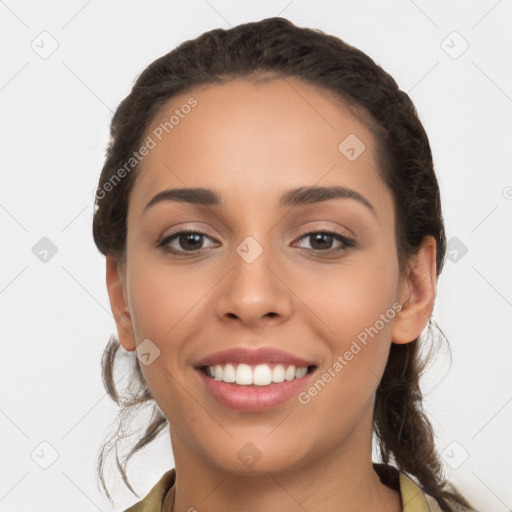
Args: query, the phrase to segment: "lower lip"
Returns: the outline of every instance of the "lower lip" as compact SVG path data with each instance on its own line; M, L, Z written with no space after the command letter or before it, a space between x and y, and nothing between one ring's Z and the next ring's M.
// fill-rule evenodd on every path
M264 386L245 386L227 383L206 376L201 370L197 370L208 390L221 404L229 408L242 411L255 412L267 410L280 405L286 402L304 388L306 382L315 372L308 373L302 377L280 383L274 383Z

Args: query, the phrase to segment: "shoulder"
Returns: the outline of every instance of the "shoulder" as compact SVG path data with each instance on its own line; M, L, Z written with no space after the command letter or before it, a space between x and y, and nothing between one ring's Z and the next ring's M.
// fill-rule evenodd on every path
M174 468L165 473L155 485L151 489L147 495L143 499L124 511L125 512L161 512L163 503L167 492L174 485L176 474Z
M446 501L450 507L451 512L479 512L475 509L466 507L451 499L447 498ZM428 494L425 494L426 501L430 508L429 507L430 512L443 512L439 505L435 498Z
M443 512L436 499L425 491L413 478L390 465L381 463L373 463L374 469L380 477L381 482L399 492L402 502L403 512ZM454 500L445 497L445 500L450 508L451 512L476 512L474 509L468 508L461 505ZM456 492L456 489L449 483L443 490L447 492Z
M399 473L400 484L400 488L403 506L403 512L443 512L443 510L434 497L427 493L415 482L408 476L403 473ZM446 497L445 500L449 506L451 512L477 512L475 509L466 507L460 504L454 500ZM451 492L457 492L451 483L444 487L444 491Z

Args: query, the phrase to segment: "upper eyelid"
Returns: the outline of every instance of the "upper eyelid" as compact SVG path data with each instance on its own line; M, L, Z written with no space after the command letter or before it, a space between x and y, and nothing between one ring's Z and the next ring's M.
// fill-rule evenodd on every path
M305 231L300 236L310 233L316 232L327 231L333 232L342 236L346 236L348 238L357 236L356 235L353 230L347 227L337 223L339 227L338 228L330 227L307 227ZM161 238L166 238L175 234L183 232L194 232L208 236L214 238L214 235L210 235L201 228L199 228L188 226L184 223L185 225L179 227L174 231ZM326 219L320 219L310 222L333 222ZM349 233L340 232L339 233L340 229Z
M347 228L344 228L351 233L350 235L342 232L340 233L337 229L330 227L317 227L319 228L310 227L300 234L299 237L309 234L321 232L327 232L343 236L350 237L353 232ZM203 230L195 228L182 227L173 232L169 233L162 237L162 239L165 239L181 233L195 233L206 236L211 238L215 238L214 236L209 234Z

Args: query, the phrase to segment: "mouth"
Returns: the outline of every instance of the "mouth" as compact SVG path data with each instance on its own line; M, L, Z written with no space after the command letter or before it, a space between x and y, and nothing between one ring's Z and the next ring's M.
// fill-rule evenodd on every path
M317 369L316 365L300 366L277 364L267 364L249 365L244 363L234 364L229 363L220 365L196 367L196 371L208 395L214 399L218 405L237 411L254 413L271 410L290 401L302 391L313 377Z
M235 363L227 363L227 364L211 366L201 366L197 368L203 374L210 379L237 386L263 387L286 382L290 382L311 374L318 368L315 365L299 366L284 364L265 364L251 365L243 363L239 364Z
M198 360L194 361L193 366L202 383L204 391L219 404L228 408L246 412L254 412L267 410L276 407L289 401L303 390L316 372L318 365L315 360L307 359L293 353L284 351L279 348L270 346L255 348L241 345L210 354Z

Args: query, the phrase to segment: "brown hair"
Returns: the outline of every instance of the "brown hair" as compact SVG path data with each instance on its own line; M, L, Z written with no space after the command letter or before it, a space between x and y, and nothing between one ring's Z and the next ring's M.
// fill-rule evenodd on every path
M379 171L392 193L395 207L396 244L401 272L410 254L416 253L425 235L432 235L437 243L437 275L441 272L445 260L446 244L438 183L434 171L429 141L409 96L399 88L394 79L364 53L335 37L313 29L301 28L282 18L270 18L261 21L243 24L227 30L215 29L184 43L152 63L139 75L130 93L117 108L111 123L111 136L98 186L93 225L94 242L103 255L112 254L121 262L125 258L126 218L129 195L136 177L136 167L111 188L106 186L140 146L151 121L165 102L179 93L203 84L221 83L230 79L271 73L277 77L293 77L331 92L346 104L362 111L369 121L379 149ZM393 462L398 469L416 478L427 493L434 496L443 510L450 511L455 504L470 506L454 489L448 491L435 445L432 427L423 409L419 380L426 361L419 355L419 338L408 344L392 344L386 368L376 394L374 417L374 431L384 463ZM117 430L102 447L98 461L98 470L103 488L110 500L103 473L106 456L115 449L117 466L126 485L134 492L126 476L126 465L134 454L153 440L167 424L167 420L158 407L146 385L135 353L119 353L119 341L112 335L102 358L103 381L107 392L121 408ZM124 425L131 415L145 404L151 408L151 416L143 434L124 457L117 453L118 440L125 437ZM121 397L114 381L114 366L120 356L130 359L130 385ZM429 319L429 332L435 323Z

